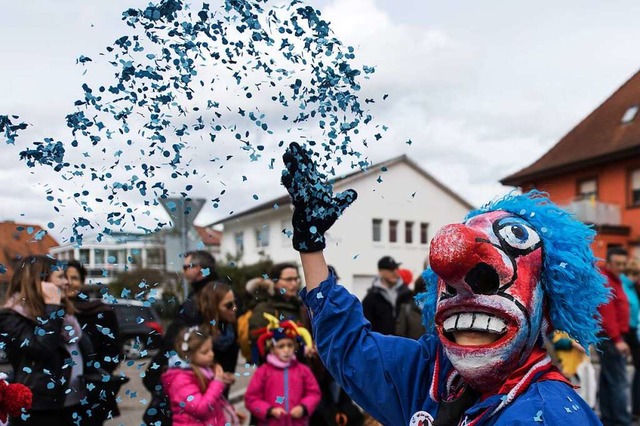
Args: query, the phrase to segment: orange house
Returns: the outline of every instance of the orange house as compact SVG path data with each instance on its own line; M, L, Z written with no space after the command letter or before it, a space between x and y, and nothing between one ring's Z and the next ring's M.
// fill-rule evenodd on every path
M581 220L594 225L598 233L593 249L597 257L604 258L608 247L619 246L627 248L633 256L640 258L640 72L638 72L584 119L538 160L524 169L502 179L500 183L519 187L526 191L533 188L549 193L552 200L575 214Z

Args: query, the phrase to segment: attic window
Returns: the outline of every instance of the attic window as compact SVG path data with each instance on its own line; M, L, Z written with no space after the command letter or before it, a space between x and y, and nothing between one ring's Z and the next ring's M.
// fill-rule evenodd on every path
M627 109L622 118L621 121L622 124L626 124L634 120L635 117L639 109L639 105L633 105Z

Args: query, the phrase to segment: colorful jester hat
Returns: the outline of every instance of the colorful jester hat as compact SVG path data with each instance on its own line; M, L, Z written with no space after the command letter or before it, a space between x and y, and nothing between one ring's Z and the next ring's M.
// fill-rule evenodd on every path
M255 331L254 334L259 336L257 342L259 352L261 356L265 356L266 343L270 341L274 343L283 338L289 338L308 346L312 346L312 339L309 331L305 328L296 324L293 320L288 320L280 322L276 317L267 313L263 313L264 317L268 320L268 325Z

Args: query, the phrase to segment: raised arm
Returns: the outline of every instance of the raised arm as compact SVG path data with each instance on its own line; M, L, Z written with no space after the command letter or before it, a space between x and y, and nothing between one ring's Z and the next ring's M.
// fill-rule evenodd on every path
M372 332L369 323L363 315L362 308L358 299L336 283L334 275L330 275L323 253L325 246L324 234L343 212L358 196L352 189L335 195L325 176L317 171L309 152L295 143L290 145L283 157L286 168L282 176L282 182L290 194L294 210L292 222L293 226L293 246L300 254L307 288L300 294L308 308L312 319L314 337L321 359L331 374L352 398L368 412L385 424L408 424L412 414L423 407L432 377L432 364L437 349L434 341L419 342Z
M329 229L342 213L357 197L357 193L350 189L334 195L331 185L328 181L327 177L318 171L311 157L311 153L296 143L291 143L283 156L285 167L282 176L281 181L289 193L294 209L292 221L293 229L293 248L300 252L302 265L304 270L307 291L311 291L327 278L328 274L327 266L322 253L326 245L324 234Z

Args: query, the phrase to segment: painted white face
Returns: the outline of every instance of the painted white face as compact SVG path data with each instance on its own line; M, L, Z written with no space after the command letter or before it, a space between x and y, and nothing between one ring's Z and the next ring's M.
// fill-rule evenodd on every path
M477 391L491 390L502 384L506 377L528 358L540 334L543 314L543 292L540 282L540 275L542 267L542 242L539 235L524 219L503 211L495 211L473 217L464 224L456 224L443 227L431 241L430 265L438 276L438 296L435 320L436 328L447 355L458 372Z

